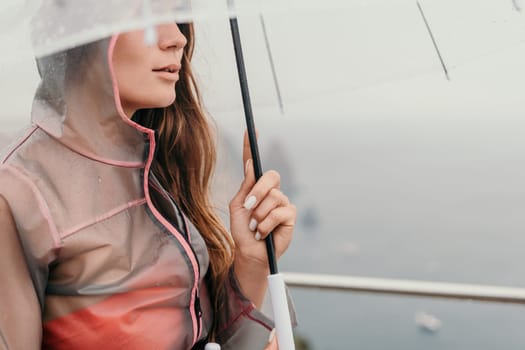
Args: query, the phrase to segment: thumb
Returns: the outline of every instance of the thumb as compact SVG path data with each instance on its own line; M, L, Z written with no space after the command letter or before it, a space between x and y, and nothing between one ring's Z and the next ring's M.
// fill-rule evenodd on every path
M246 163L250 158L252 158L250 145L249 140L248 132L249 131L245 130L243 140L243 164L247 164Z
M244 171L245 177L241 184L238 192L232 200L232 204L239 207L243 205L246 198L256 182L255 180L255 176L252 159L248 159L245 163Z
M244 133L243 144L243 164L246 164L246 161L251 158L252 158L251 146L250 144L248 132L246 129ZM258 139L258 135L259 135L258 131L256 129L256 139Z
M254 167L253 166L253 160L251 157L251 150L249 141L248 132L245 130L243 142L243 154L244 174L245 176L243 181L238 192L232 200L231 203L234 207L242 207L247 196L255 184L256 183Z

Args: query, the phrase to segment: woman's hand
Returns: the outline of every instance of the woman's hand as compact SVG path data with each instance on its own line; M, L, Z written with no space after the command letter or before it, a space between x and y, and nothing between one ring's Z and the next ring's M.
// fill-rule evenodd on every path
M261 306L266 289L266 278L269 273L268 260L264 239L273 231L276 258L279 258L286 250L291 242L296 219L296 208L280 190L280 175L275 171L267 171L256 184L248 138L246 133L244 139L243 160L245 167L245 177L238 192L230 203L230 228L236 245L234 266L235 272L244 293L257 307Z

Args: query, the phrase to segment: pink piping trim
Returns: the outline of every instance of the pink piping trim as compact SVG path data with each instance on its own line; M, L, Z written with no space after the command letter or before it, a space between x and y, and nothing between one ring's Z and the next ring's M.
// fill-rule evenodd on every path
M77 232L90 226L108 219L130 208L141 205L145 204L146 202L145 198L141 198L143 199L138 199L115 208L107 212L106 214L95 217L93 220L80 224L59 235L63 239Z
M229 328L239 319L244 315L248 315L253 309L253 306L249 305L243 309L234 317L227 322L222 328L220 331L221 332Z
M107 158L103 158L98 156L93 153L87 152L82 152L74 148L73 148L66 144L61 144L73 152L78 154L89 159L105 164L113 166L117 166L125 168L141 168L145 165L141 162L132 162L120 161ZM41 127L40 125L36 124L39 128L45 131L45 128Z
M67 147L70 149L74 152L79 154L89 159L102 163L109 165L117 166L127 168L141 168L145 165L141 162L131 162L121 161L105 158L100 157L92 153L86 152L81 152L75 149Z
M191 295L190 306L190 313L192 318L193 328L193 343L195 344L201 335L202 327L199 327L200 322L195 313L195 302L199 281L199 273L198 264L191 248L183 237L156 209L151 200L148 185L148 180L149 172L154 155L155 145L154 131L144 127L134 122L126 116L121 106L120 95L112 62L113 53L118 37L118 33L111 38L108 49L108 64L111 76L115 101L115 105L120 116L125 123L148 135L150 143L149 152L144 171L144 188L145 198L149 208L158 221L162 223L178 240L183 247L187 254L193 267L194 273L194 284ZM200 328L199 332L196 331Z
M238 296L236 302L239 306L241 310L238 315L237 315L231 319L230 319L226 325L222 327L222 331L232 326L239 319L244 315L246 317L257 323L258 323L267 329L271 331L272 327L268 324L263 321L258 319L252 315L252 311L256 309L256 307L251 301L248 305L244 306L242 301Z
M258 319L253 316L252 317L251 311L253 311L253 309L248 312L243 312L246 316L248 318L257 323L258 323L264 327L268 330L271 331L272 329L272 327L264 322Z
M18 142L4 158L1 163L5 163L8 159L32 134L36 131L38 127L37 126L33 126L23 138Z
M54 248L58 248L62 247L62 243L55 223L54 222L50 213L50 210L42 195L39 191L35 184L26 176L16 168L8 164L4 164L3 167L10 171L18 178L25 182L29 186L31 190L34 194L37 200L40 211L44 218L47 222L55 245Z
M243 309L242 309L240 313L229 321L226 325L222 327L222 331L230 327L235 323L243 316L244 316L253 321L261 325L265 328L270 331L272 330L272 327L264 322L251 315L252 311L255 310L255 305L254 307L253 304L247 306Z

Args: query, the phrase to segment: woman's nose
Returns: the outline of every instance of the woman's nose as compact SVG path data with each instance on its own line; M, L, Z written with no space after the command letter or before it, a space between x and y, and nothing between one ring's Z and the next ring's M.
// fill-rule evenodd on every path
M180 49L184 48L187 43L187 39L180 30L177 24L174 23L170 24L157 25L158 43L159 47L163 50L175 48L176 49Z

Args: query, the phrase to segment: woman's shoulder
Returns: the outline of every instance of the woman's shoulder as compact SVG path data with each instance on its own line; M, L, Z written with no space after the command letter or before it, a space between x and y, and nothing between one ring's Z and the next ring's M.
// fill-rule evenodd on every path
M12 188L21 186L36 189L34 184L48 177L44 165L42 164L49 163L51 159L55 160L60 159L62 153L57 151L56 142L47 134L38 127L33 125L30 125L14 133L4 137L1 145L5 145L0 150L0 192L9 202L11 198L5 195L5 191L12 192Z
M34 154L38 153L37 148L47 148L42 144L34 141L37 128L33 127L29 127L19 131L15 136L8 136L10 140L9 144L1 150L0 157L0 191L1 217L2 223L7 220L7 216L11 214L17 224L20 218L28 216L35 218L41 210L39 207L41 194L36 184L39 180L39 173L36 169L40 169L37 159Z
M44 256L51 253L59 246L60 242L54 232L51 219L47 208L34 184L27 177L27 176L13 166L3 164L0 168L0 238L3 242L8 237L19 237L23 241L29 252L36 252L38 256Z
M10 163L13 163L13 161L19 153L24 153L24 158L26 158L28 154L27 150L35 150L42 149L42 141L49 137L42 137L41 132L39 132L39 128L33 125L29 125L14 132L4 133L0 135L0 161L2 165Z

